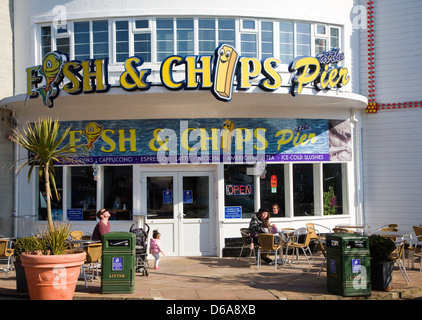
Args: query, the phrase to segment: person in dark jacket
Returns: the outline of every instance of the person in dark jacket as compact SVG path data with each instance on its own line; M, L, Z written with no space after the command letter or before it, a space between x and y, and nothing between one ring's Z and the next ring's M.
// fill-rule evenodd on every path
M270 216L267 209L265 208L260 208L257 213L252 215L251 218L249 226L249 233L252 240L251 246L254 245L258 244L258 234L261 233L269 233L269 220ZM268 254L263 254L261 259L267 263L271 263L272 261L269 257L268 259Z

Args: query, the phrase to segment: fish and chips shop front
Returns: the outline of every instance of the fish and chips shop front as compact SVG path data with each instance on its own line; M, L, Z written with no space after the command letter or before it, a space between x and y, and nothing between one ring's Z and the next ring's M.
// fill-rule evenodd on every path
M332 33L325 38L333 43L321 49L312 44L307 55L295 55L286 62L279 48L268 55L258 49L259 57L248 51L248 42L215 41L209 52L203 52L195 44L193 51L161 52L158 44L160 32L170 27L180 39L192 19L194 33L203 26L217 30L233 20L237 27L233 29L240 39L250 24L243 22L253 22L261 26L254 31L264 49L264 31L280 34L284 27L280 19L197 17L120 17L89 21L73 20L70 12L67 28L59 32L51 27L49 35L46 19L39 23L33 18L31 27L43 41L39 51L26 66L17 68L26 91L1 100L2 107L12 109L18 128L43 116L59 119L62 129L71 128L65 142L75 147L78 163L56 165L56 180L59 196L53 198L53 220L70 221L72 229L91 234L97 221L96 212L104 207L110 210L111 231L129 231L132 225L159 230L166 255L185 256L221 256L225 238L240 237L239 229L248 226L252 214L262 207L279 207L278 212L271 213L271 222L278 226L296 228L312 222L330 227L340 224L357 224L361 218L359 192L360 166L359 139L360 111L367 107L367 99L352 91L351 45L346 43L347 25L323 23ZM15 179L15 214L19 223L25 222L25 235L33 233L46 223L46 209L44 183L35 173L28 183L25 168ZM81 32L86 25L91 40L103 35L110 42L106 53L91 54L84 59L77 46ZM152 58L136 52L137 35L154 34L149 41L158 41L150 50ZM126 31L135 36L126 56L119 52L119 43ZM293 22L292 34L307 26L322 33L317 22ZM27 152L15 145L15 160L28 159ZM334 48L333 31L339 30L338 46L343 44L344 50ZM45 49L46 33L51 39L51 45ZM62 44L66 34L72 40L66 45ZM19 237L23 233L19 224L15 231ZM316 31L311 31L311 41L315 41ZM99 34L102 29L114 35ZM124 30L125 21L132 27ZM110 28L103 28L99 22L104 23ZM93 42L90 51L96 50Z

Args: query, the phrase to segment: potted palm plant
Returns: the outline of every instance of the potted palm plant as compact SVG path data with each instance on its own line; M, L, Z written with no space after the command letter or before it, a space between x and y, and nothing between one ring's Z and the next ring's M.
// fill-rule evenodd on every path
M30 298L36 300L69 300L73 297L80 268L84 262L86 255L84 251L74 252L66 252L66 240L69 235L70 226L61 224L53 224L51 211L52 185L58 199L58 193L55 181L55 163L75 163L78 155L74 152L75 148L68 143L63 144L70 130L70 126L61 132L59 121L45 118L41 118L33 123L27 122L22 131L14 130L12 140L28 151L32 156L18 167L17 172L20 172L22 168L29 166L28 177L29 181L33 171L37 166L39 175L44 178L45 184L47 211L47 227L41 234L40 242L41 246L41 253L34 254L27 252L21 254L20 259L25 272Z
M394 263L390 258L391 254L396 248L395 244L392 239L378 235L371 235L369 238L370 251L371 263L371 285L372 289L379 290L384 290L388 291L392 289L392 283Z

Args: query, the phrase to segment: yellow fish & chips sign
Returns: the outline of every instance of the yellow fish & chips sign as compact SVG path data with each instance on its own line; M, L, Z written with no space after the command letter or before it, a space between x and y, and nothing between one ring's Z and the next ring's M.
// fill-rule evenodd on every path
M181 56L175 55L167 57L161 64L160 69L161 84L171 91L209 89L217 99L228 102L232 99L233 89L236 85L238 91L251 89L251 80L261 76L258 86L265 91L274 91L282 86L282 78L277 68L280 64L280 60L275 58L268 58L261 61L252 57L241 57L233 46L222 44L215 51L214 56ZM42 64L27 68L27 95L32 98L41 96L45 105L51 108L60 91L59 87L63 84L62 89L70 94L105 92L110 89L108 74L108 58L81 61L69 61L68 56L58 51L53 51L44 56ZM336 65L345 58L338 48L330 51L321 53L315 57L307 56L297 57L290 62L287 70L291 73L290 86L290 93L294 96L300 94L305 86L312 83L316 90L328 90L332 88L339 88L347 84L350 80L348 69ZM144 62L141 58L134 56L128 58L124 63L124 70L120 76L119 83L122 88L129 91L142 90L148 90L152 84L148 79L152 69L142 68ZM180 66L184 67L185 73L183 80L174 80L174 69Z

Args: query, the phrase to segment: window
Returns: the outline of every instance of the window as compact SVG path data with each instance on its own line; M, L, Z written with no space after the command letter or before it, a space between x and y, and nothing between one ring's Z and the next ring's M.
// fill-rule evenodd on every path
M242 28L245 30L250 30L255 31L256 29L255 24L255 20L243 20L242 23Z
M221 45L221 43L225 43L234 47L235 47L235 20L233 19L218 19L218 41Z
M169 176L167 177L147 177L147 215L156 219L169 219L173 218L173 177Z
M149 20L135 20L134 43L134 55L142 58L146 62L151 62L151 32L149 28Z
M284 164L268 164L266 167L266 171L265 178L260 178L260 187L261 207L264 207L271 211L273 205L277 205L279 208L278 214L271 214L271 218L285 217L285 201L284 178Z
M254 57L258 57L257 50L257 35L255 34L245 33L247 34L241 34L241 52L242 56Z
M311 33L310 24L306 23L297 23L296 26L296 41L297 51L296 56L302 56L311 55Z
M57 38L56 41L56 46L57 50L63 53L65 53L69 54L70 52L69 36L65 38Z
M108 27L108 23L107 19L102 21L82 22L75 22L74 25L75 59L81 61L89 59L109 58L108 42L109 44ZM91 39L91 28L92 30L92 42Z
M280 60L282 64L289 64L289 63L294 57L294 24L290 22L280 22L279 25L279 29L280 37L279 41L280 45Z
M115 25L116 29L116 62L123 62L130 56L129 49L129 22L127 21L116 21Z
M104 208L109 209L111 220L132 220L132 213L133 203L132 199L133 195L132 188L132 166L104 166L103 176L104 184Z
M323 165L323 197L324 215L342 214L344 213L343 200L343 176L342 172L343 168L343 165L339 163L328 163Z
M176 19L177 29L177 54L181 56L194 55L194 36L193 19Z
M48 53L51 51L51 27L47 26L43 27L41 27L41 52L42 58Z
M174 50L174 46L173 19L157 19L156 23L157 49L157 61L163 61L167 57L173 54Z
M327 51L327 26L322 24L316 24L316 28L315 47L315 55L317 55L326 51Z
M293 190L294 212L294 216L305 216L314 215L314 183L313 164L293 164Z
M213 55L216 47L215 34L215 19L198 19L198 35L199 51L199 55Z
M134 55L142 58L144 62L161 62L169 56L176 54L180 56L193 55L213 55L216 48L219 44L225 43L236 48L241 55L263 59L273 57L278 54L282 64L286 65L295 57L300 56L315 55L333 48L341 48L341 28L327 24L286 21L236 18L237 19L206 17L162 18L129 18L125 20L118 20L68 21L65 25L55 28L51 25L41 25L39 31L39 52L42 57L47 53L53 50L58 50L69 55L69 59L79 61L112 57L111 63L122 63L129 57ZM278 39L273 38L278 33ZM108 29L113 30L111 35ZM276 34L274 28L278 28Z
M331 27L330 30L330 48L340 48L340 33L339 28Z
M262 22L261 25L261 59L264 59L269 58L274 56L273 53L273 23L271 22Z
M63 168L56 166L55 169L55 178L56 186L58 193L59 197L57 198L54 187L50 184L52 194L51 205L52 213L52 217L53 221L63 221L63 205L62 201L63 197ZM47 209L45 185L45 179L38 179L38 187L36 193L36 197L38 205L37 219L43 221L47 220ZM34 175L38 178L39 176L38 174ZM37 172L39 170L33 170Z
M250 218L255 211L254 198L255 189L254 182L254 176L246 175L247 167L253 167L246 165L225 165L224 169L225 185L225 206L228 207L233 206L237 207L241 207L242 213L242 218Z
M258 58L258 38L256 25L254 20L247 20L243 19L241 25L241 32L240 36L241 42L241 55L244 56L253 57Z
M92 21L93 37L93 47L92 58L95 59L106 58L109 56L108 51L109 53L108 43L109 39L108 32L108 21L107 20L103 21Z
M327 51L327 40L322 38L315 38L315 54L317 55L326 51Z
M97 184L94 178L94 170L92 166L76 166L68 168L68 181L67 188L68 198L67 210L68 220L96 220L97 202Z

